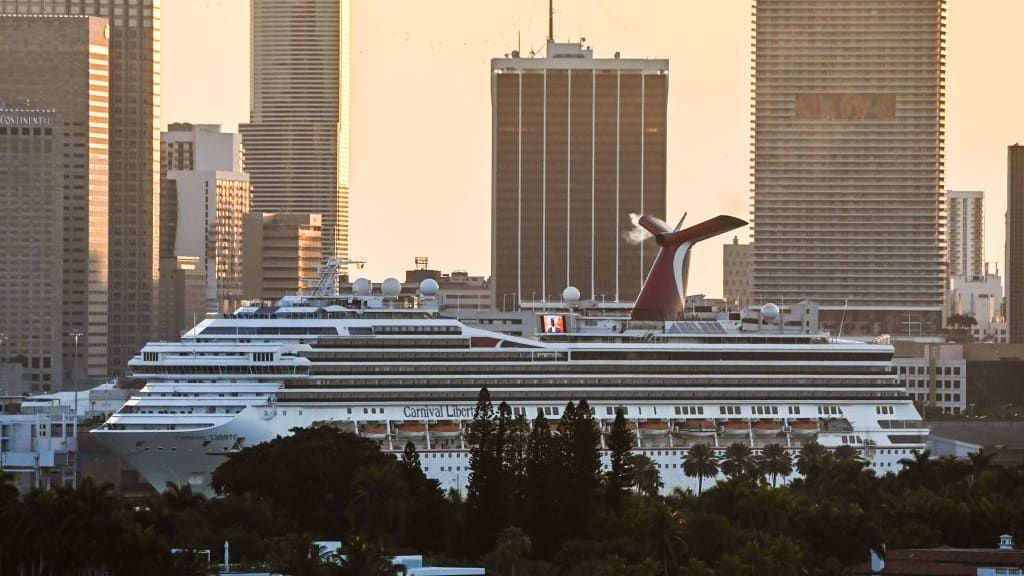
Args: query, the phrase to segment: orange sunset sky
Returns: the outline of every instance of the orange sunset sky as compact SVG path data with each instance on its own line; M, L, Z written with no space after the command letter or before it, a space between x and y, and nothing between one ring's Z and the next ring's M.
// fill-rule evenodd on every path
M547 0L434 0L351 0L351 253L369 262L362 274L377 281L412 267L414 256L429 256L432 268L490 274L490 108L489 59L513 50L520 31L524 53L543 47L547 26ZM559 0L555 2L555 35L560 42L585 37L598 57L609 57L617 50L625 57L660 57L670 59L668 150L668 221L687 211L690 223L723 212L748 219L750 202L750 108L752 5L748 0ZM946 188L985 190L986 261L1003 261L1007 145L1024 140L1024 83L1019 54L1020 23L1024 21L1024 2L1013 0L950 0L947 4L947 105ZM220 123L229 131L249 118L249 0L164 0L162 4L162 122ZM693 256L689 292L721 296L721 244L732 236L702 244Z

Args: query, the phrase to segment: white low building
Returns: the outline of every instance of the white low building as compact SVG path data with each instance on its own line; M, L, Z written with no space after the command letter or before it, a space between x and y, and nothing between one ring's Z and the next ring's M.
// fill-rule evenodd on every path
M77 452L77 428L73 418L67 413L59 415L41 414L5 414L0 414L0 472L12 474L20 491L24 492L34 488L45 489L71 483L74 477L74 462Z

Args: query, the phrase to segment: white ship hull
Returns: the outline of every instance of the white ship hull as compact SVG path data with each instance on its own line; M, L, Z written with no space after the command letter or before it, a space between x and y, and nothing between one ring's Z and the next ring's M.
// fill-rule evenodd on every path
M329 423L342 429L356 430L362 421L385 422L389 432L376 440L384 450L399 455L409 440L417 445L423 467L428 476L439 481L444 489L464 490L468 479L468 454L460 435L447 432L411 437L396 433L396 425L410 422L404 415L421 407L468 415L474 407L470 402L458 405L415 406L377 404L373 407L379 413L363 415L361 406L285 405L248 407L227 422L201 430L99 430L95 432L102 441L140 473L155 488L162 490L170 483L189 485L197 492L212 495L211 479L214 471L229 455L243 448L291 434L291 429ZM744 434L711 433L690 438L667 434L653 437L634 433L636 451L652 459L659 471L666 492L678 488L696 490L696 479L684 477L681 462L690 444L705 443L722 451L731 443L744 442L757 450L770 443L778 443L788 448L794 457L802 444L813 439L829 447L851 445L859 449L871 469L880 474L900 471L899 461L923 448L924 428L901 430L901 434L920 435L921 442L895 444L890 441L891 430L883 430L874 416L875 406L850 404L841 406L854 429L843 432L822 432L809 436L796 430L765 438L751 431ZM916 411L910 402L894 405L894 412L915 417ZM671 405L633 404L634 409L670 411ZM608 417L600 419L607 428L612 420ZM608 466L608 455L603 452L604 465ZM431 420L410 420L429 424Z

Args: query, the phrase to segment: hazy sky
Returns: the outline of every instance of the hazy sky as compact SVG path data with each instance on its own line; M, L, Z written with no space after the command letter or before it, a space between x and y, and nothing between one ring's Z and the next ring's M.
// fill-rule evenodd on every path
M429 256L432 268L490 274L490 108L489 59L512 51L521 30L523 52L543 47L547 26L547 1L435 0L352 0L351 215L351 255L369 260L364 275L377 280L413 267L414 256ZM668 150L668 220L688 210L690 223L720 213L750 217L750 98L752 9L749 0L556 0L555 35L561 42L585 37L597 56L661 57L670 59ZM1024 141L1024 77L1017 62L1019 25L1024 19L1024 2L1013 0L949 0L947 14L947 107L946 188L985 190L986 260L1003 262L1007 144ZM222 123L229 131L249 118L249 0L164 0L162 11L162 122ZM691 269L689 292L721 296L721 242L708 241L696 249Z

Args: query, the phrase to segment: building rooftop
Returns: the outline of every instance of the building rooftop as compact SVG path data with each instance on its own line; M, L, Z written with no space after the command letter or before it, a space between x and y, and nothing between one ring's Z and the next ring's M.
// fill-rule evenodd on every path
M861 564L853 570L853 574L870 574L912 576L977 576L982 568L1014 568L1024 566L1024 551L1013 549L931 548L933 549L916 549L894 550L887 553L881 570L873 569L870 563Z

